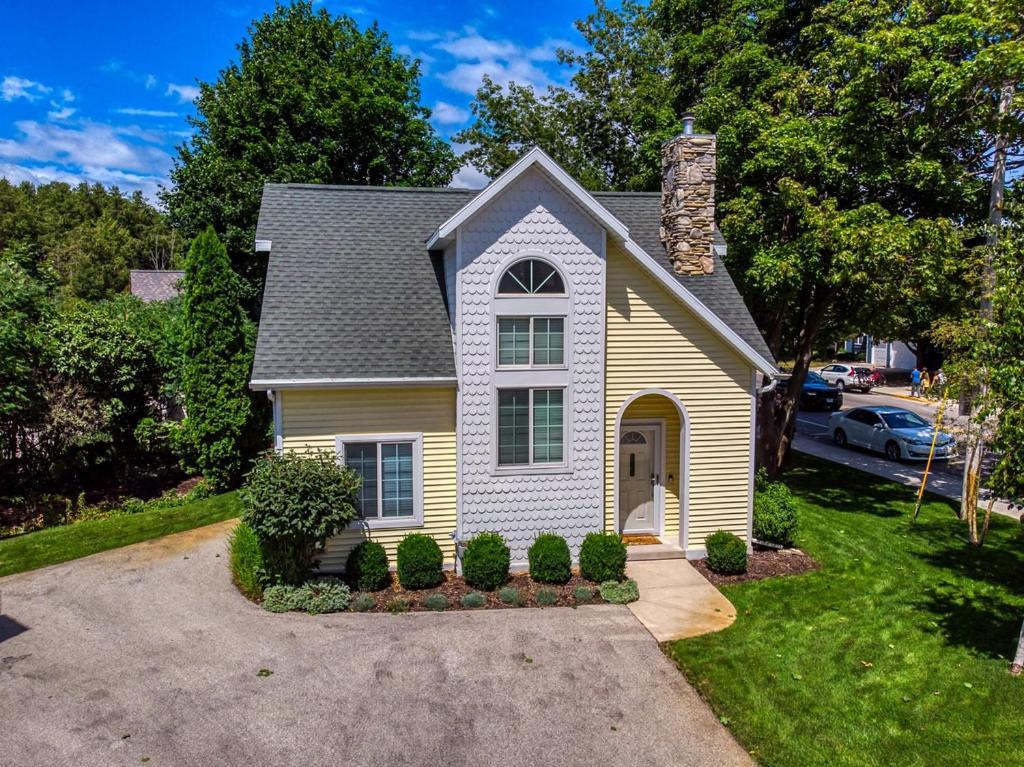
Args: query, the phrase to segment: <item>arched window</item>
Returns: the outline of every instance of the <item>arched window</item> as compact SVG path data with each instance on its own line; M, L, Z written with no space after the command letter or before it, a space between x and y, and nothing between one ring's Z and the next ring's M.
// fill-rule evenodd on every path
M547 263L538 259L527 259L516 262L502 276L498 286L498 293L508 295L565 295L565 289L564 282L556 269Z
M628 431L623 434L620 439L620 444L626 445L633 444L645 445L647 442L646 438L642 433L635 431Z

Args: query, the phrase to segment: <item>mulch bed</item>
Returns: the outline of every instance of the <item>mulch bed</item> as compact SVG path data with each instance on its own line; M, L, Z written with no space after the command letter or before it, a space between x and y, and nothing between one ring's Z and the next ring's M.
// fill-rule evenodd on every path
M446 570L444 583L435 588L419 590L409 590L402 587L393 574L391 587L375 592L366 592L376 600L376 606L366 612L389 612L389 605L400 599L408 602L408 611L414 612L431 611L422 602L433 593L442 593L449 599L449 606L446 611L459 610L504 609L521 607L556 606L576 606L580 604L598 604L603 602L597 589L598 584L590 582L575 572L565 585L536 583L526 574L512 574L506 584L520 590L521 601L519 605L509 605L500 601L498 594L501 587L491 592L485 592L469 587L460 575ZM464 608L461 604L462 596L475 591L481 593L487 600L486 605L476 608ZM553 589L558 596L552 605L539 605L536 600L536 592L542 588ZM586 586L593 590L593 598L587 602L577 602L573 593L578 586Z
M712 572L708 567L706 559L696 560L691 562L701 574L716 587L749 581L781 576L797 575L819 570L822 566L809 555L797 548L778 550L755 545L753 552L748 555L747 573L737 575L723 575Z

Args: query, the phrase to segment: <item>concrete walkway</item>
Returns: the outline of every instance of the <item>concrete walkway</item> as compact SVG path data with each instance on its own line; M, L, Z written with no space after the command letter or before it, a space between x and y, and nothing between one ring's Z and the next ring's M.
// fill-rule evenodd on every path
M658 642L671 641L721 630L732 624L736 616L735 607L685 559L666 559L651 561L631 561L627 563L627 575L638 583L640 599L627 606Z

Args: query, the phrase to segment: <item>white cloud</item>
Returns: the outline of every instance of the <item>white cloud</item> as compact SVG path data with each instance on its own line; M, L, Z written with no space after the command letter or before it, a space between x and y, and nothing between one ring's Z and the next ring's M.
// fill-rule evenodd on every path
M424 30L413 30L406 33L405 37L411 40L429 42L440 39L440 35L435 32Z
M469 119L470 115L469 111L455 105L442 101L438 101L433 108L432 113L432 119L443 125L451 125L463 123Z
M151 202L158 203L157 194L161 185L166 185L166 180L162 177L120 172L104 168L86 167L77 172L64 169L53 165L37 166L27 166L0 162L0 176L15 184L26 182L38 185L53 182L62 182L74 185L84 182L116 185L124 191L133 192L139 189Z
M504 88L511 82L541 90L554 83L552 79L537 63L557 60L557 49L570 46L562 40L547 40L537 47L526 47L512 41L488 38L478 33L475 29L466 27L461 34L452 33L434 45L435 48L449 54L459 62L451 70L437 74L439 80L451 89L472 95L478 90L485 74Z
M178 116L177 112L162 110L129 107L114 109L114 113L133 116L162 117L172 118Z
M455 175L450 185L452 188L479 189L485 187L489 182L489 178L468 163L465 163Z
M57 120L55 121L65 120L72 116L77 110L74 108L64 106L63 108L55 102L51 102L53 108L47 115L49 120Z
M71 90L65 88L62 92L62 100L65 102L70 103L75 100L75 96Z
M5 76L0 85L0 98L8 102L18 98L24 98L32 102L53 90L38 82L15 76Z
M192 103L200 94L200 90L197 86L169 83L166 90L165 95L176 95L180 103Z
M150 89L156 86L157 80L155 76L151 74L147 74L144 80L144 84L145 88Z
M80 127L72 128L32 121L18 121L14 125L23 135L16 139L0 139L0 157L16 160L54 163L92 169L106 168L152 175L163 174L171 167L171 157L157 146L134 144L124 138L138 131L132 128L115 128L105 124L86 123Z

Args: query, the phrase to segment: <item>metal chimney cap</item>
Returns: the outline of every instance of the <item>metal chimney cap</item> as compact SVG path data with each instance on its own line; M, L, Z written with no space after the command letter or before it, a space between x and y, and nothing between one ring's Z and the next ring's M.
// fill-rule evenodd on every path
M694 131L694 127L695 117L692 112L687 112L682 115L683 129L683 135L693 135Z

